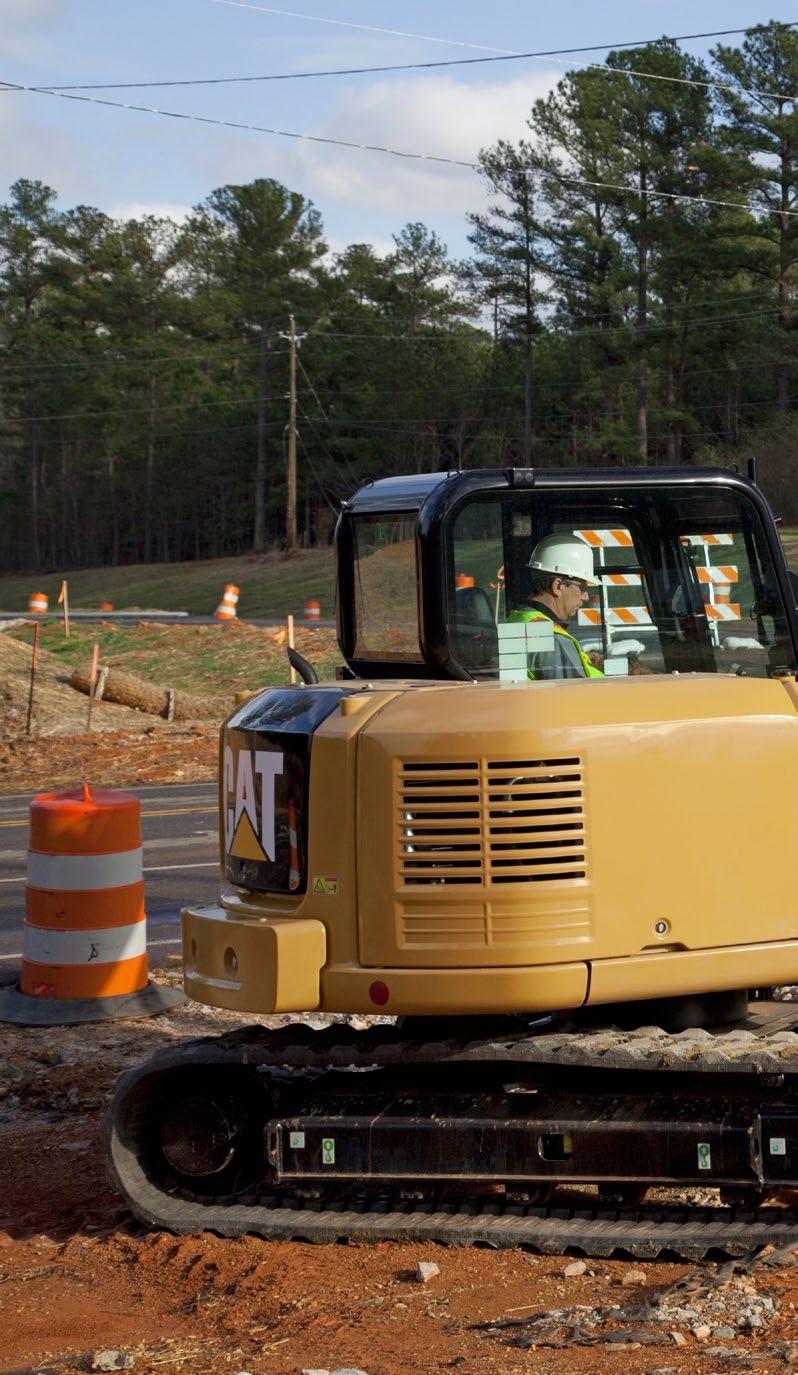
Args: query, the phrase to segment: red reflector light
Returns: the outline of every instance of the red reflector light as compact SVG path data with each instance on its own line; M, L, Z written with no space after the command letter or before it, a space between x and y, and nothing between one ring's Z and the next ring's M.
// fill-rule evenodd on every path
M369 988L369 998L376 1006L383 1006L387 1003L390 995L388 987L383 981L374 981Z

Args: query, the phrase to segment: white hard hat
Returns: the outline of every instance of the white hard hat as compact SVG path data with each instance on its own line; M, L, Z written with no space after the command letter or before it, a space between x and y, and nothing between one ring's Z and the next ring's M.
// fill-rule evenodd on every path
M590 585L595 585L592 550L576 536L565 534L555 534L547 536L540 540L533 550L529 562L528 568L564 577L578 579Z

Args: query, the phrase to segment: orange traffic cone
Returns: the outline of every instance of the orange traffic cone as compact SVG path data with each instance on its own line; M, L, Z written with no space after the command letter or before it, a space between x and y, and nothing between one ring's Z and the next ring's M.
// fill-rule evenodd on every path
M38 795L30 805L30 833L22 964L19 985L0 992L0 1021L31 1025L64 1025L154 1014L186 1001L182 991L151 984L148 977L139 799L118 791L90 790L85 782L82 789Z
M239 589L235 584L229 583L225 587L221 602L217 608L215 614L216 618L222 620L232 620L237 618L237 613L236 609L239 596Z

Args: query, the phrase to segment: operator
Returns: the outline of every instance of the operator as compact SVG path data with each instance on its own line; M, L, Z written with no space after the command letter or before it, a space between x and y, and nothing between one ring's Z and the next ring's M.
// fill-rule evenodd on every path
M550 621L553 627L555 644L554 652L536 652L530 655L528 674L531 679L545 678L604 677L603 673L595 667L577 640L567 628L567 623L588 599L590 588L596 585L591 549L575 536L566 534L544 536L535 547L529 560L530 582L526 608L512 611L508 619L512 622Z

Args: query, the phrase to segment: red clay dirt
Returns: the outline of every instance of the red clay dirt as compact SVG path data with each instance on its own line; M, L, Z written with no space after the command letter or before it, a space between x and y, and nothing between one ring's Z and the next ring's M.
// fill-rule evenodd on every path
M85 776L90 782L104 787L212 781L216 775L218 756L218 730L201 724L167 730L145 725L135 732L114 730L62 736L21 738L0 742L0 793L24 793L53 788L74 786Z
M100 1119L117 1073L172 1040L229 1030L240 1018L190 1005L155 1019L51 1030L0 1026L0 1373L66 1375L89 1370L97 1352L111 1348L131 1358L136 1375L196 1374L298 1375L303 1370L351 1367L376 1375L455 1371L471 1375L504 1375L654 1372L778 1371L798 1361L798 1285L794 1268L768 1271L751 1263L742 1275L724 1278L718 1265L589 1261L582 1276L565 1278L567 1259L482 1250L458 1251L432 1245L326 1246L269 1242L253 1237L232 1241L206 1234L182 1239L144 1229L133 1219L106 1180L100 1140ZM731 1339L693 1335L690 1325L676 1320L658 1328L662 1344L648 1348L634 1340L637 1324L605 1312L600 1345L575 1346L573 1318L567 1320L564 1346L515 1346L533 1337L522 1321L540 1311L651 1302L687 1272L687 1289L720 1280L721 1325L725 1306L739 1318L741 1303L775 1302L761 1331L737 1331ZM425 1285L414 1277L418 1260L435 1260L441 1273ZM644 1270L644 1282L633 1290L620 1282L630 1268ZM627 1345L605 1344L619 1327ZM510 1319L521 1327L477 1328ZM157 976L175 983L175 966Z

